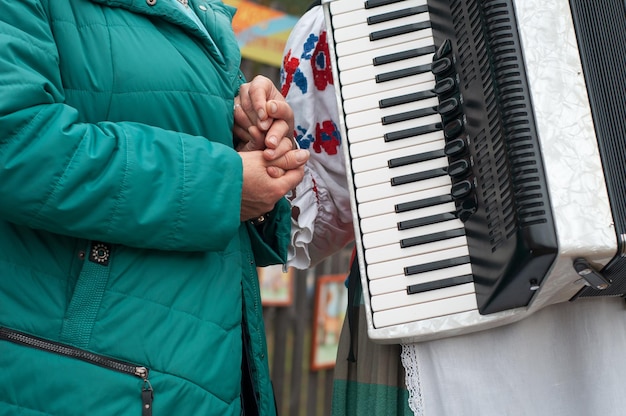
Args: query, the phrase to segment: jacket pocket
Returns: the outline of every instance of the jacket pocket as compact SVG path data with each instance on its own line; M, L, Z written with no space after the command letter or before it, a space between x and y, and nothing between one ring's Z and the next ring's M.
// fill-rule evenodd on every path
M143 381L141 392L142 405L141 416L152 416L153 390L149 380L149 369L145 367L136 365L89 352L78 348L33 336L28 334L13 330L4 327L0 327L0 339L68 357L81 360L108 369L139 378Z

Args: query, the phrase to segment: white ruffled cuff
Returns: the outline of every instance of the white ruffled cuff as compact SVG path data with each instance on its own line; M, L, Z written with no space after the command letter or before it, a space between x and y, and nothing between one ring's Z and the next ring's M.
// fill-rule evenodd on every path
M308 251L308 247L313 239L314 233L314 224L318 211L318 207L317 194L315 190L315 186L311 171L305 165L305 174L303 179L292 193L290 200L292 206L291 231L291 242L288 252L288 256L287 265L299 269L305 269L309 267L311 260Z
M288 265L298 269L305 269L319 262L347 245L354 237L354 231L352 222L347 223L340 220L342 210L350 211L350 207L338 207L333 200L329 191L323 187L318 186L319 180L315 172L306 167L303 181L296 187L295 194L291 200L292 208L292 219L291 242L288 254Z

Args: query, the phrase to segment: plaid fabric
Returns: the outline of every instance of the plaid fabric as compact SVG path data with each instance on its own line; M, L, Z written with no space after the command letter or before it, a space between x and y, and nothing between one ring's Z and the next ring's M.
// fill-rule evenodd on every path
M358 265L354 257L348 282L349 302L346 316L340 337L334 375L332 410L332 416L372 416L413 415L408 403L408 392L405 382L405 371L401 361L401 344L380 344L372 342L368 337L363 295Z
M340 339L337 360L334 372L334 379L332 409L332 416L371 416L414 415L408 404L408 393L405 383L405 373L401 361L401 346L397 344L386 345L373 343L367 336L367 331L364 305L359 305L356 323L357 327L350 331L348 319L345 320ZM356 361L350 361L350 351L352 347Z

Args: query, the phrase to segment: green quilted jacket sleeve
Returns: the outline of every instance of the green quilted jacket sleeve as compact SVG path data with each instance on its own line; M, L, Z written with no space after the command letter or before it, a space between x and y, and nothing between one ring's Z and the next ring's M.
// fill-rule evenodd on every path
M203 137L184 134L139 123L127 122L82 123L76 109L64 104L63 83L58 64L59 59L45 11L39 1L26 0L15 2L3 2L0 18L0 110L0 219L59 234L123 244L136 247L186 251L223 249L236 234L240 224L239 216L241 199L242 163L237 153L227 145L211 142Z

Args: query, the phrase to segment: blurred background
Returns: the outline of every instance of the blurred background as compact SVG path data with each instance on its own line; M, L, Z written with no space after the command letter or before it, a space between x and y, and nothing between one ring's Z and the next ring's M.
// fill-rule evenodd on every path
M261 1L247 0L224 0L224 3L234 6L238 10L233 21L233 25L242 53L242 69L247 78L251 79L254 75L260 74L270 77L278 87L280 79L279 70L285 43L289 34L300 16L306 11L312 0L265 0Z

